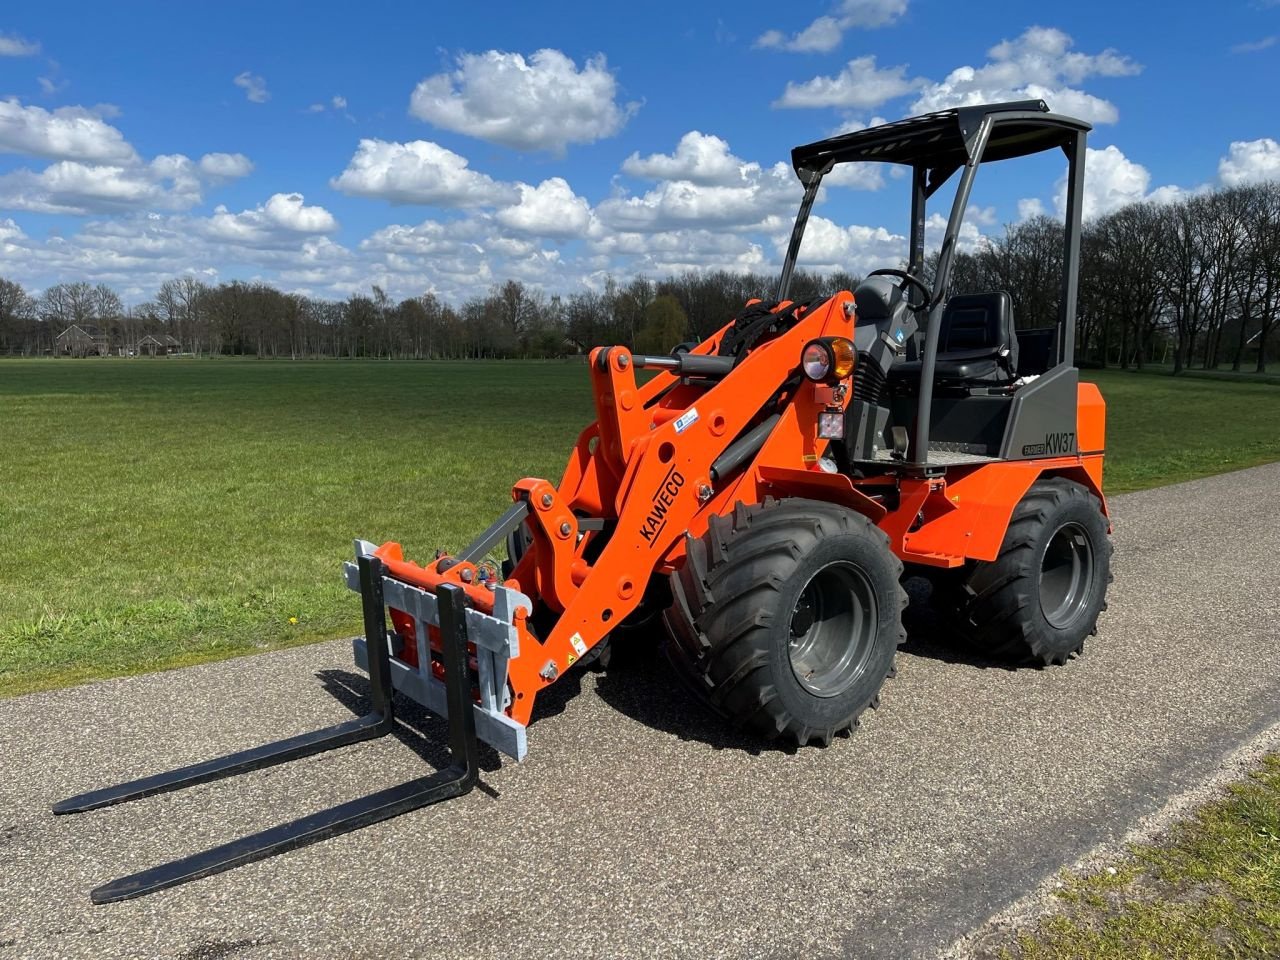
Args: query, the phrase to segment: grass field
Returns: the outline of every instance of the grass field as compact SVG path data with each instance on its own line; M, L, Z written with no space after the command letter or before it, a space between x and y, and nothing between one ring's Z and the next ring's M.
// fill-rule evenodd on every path
M415 558L463 545L506 505L512 481L528 474L558 478L573 439L591 416L586 370L581 362L470 362L0 361L0 696L102 677L172 666L357 632L359 603L341 584L339 569L354 536L400 540ZM1105 373L1094 374L1109 402L1107 490L1120 492L1280 459L1280 391L1273 386Z
M44 361L0 363L3 459L0 511L0 694L11 694L103 676L153 669L356 632L359 600L341 584L340 562L351 557L351 538L400 539L416 557L429 556L437 546L461 547L508 503L510 484L524 474L557 476L590 405L583 364L186 362L164 361Z

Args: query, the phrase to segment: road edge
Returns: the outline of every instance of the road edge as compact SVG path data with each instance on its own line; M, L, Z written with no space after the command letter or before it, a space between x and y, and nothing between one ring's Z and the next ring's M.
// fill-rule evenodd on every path
M1230 785L1244 780L1266 754L1280 751L1280 722L1276 722L1221 758L1212 773L1190 788L1170 798L1156 811L1142 817L1119 839L1098 844L1076 860L1040 882L1035 889L993 915L975 929L955 940L939 954L940 960L972 960L977 949L1001 945L1015 932L1055 912L1055 894L1064 886L1060 876L1062 869L1077 873L1094 873L1125 858L1130 845L1157 842L1176 824L1186 819L1193 811L1220 796Z

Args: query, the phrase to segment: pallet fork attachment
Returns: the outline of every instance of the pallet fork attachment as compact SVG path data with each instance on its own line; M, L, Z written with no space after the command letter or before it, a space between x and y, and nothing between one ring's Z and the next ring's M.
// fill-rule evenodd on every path
M466 596L461 586L445 583L435 591L449 729L451 764L440 771L100 886L91 892L92 902L100 904L126 900L197 879L339 835L469 792L479 779L478 747L467 658ZM226 756L69 798L53 806L55 815L95 809L271 766L390 733L394 726L390 653L383 592L383 564L378 558L363 553L357 558L366 638L383 637L381 643L368 643L372 710L356 719Z

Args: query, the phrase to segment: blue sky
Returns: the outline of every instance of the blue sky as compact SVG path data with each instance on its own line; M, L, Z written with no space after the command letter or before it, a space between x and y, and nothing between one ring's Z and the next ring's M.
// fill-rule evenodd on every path
M947 3L940 0L831 0L817 3L468 4L10 4L0 15L0 274L36 290L62 280L109 281L131 302L146 300L163 278L189 272L211 281L262 278L290 290L339 298L376 282L398 297L432 290L457 302L511 276L553 292L684 269L775 270L800 190L786 163L791 146L868 123L964 102L1044 96L1054 109L1092 120L1088 214L1097 215L1136 198L1163 201L1206 187L1280 176L1280 0L1224 0L1208 14L1203 4L1168 3L1156 18L1138 4ZM867 270L896 263L905 248L906 182L872 167L824 191L802 258L817 269ZM978 181L967 243L1037 211L1055 212L1061 163L1047 159L989 168Z

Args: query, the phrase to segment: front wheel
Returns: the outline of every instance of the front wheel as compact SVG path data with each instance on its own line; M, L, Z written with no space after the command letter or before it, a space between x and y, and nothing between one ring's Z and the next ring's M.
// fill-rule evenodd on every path
M1097 633L1097 618L1105 609L1112 548L1100 501L1081 485L1061 477L1037 481L1015 508L998 559L974 564L957 580L941 588L942 605L954 618L954 625L972 646L998 659L1047 665L1064 663L1070 655L1081 652L1086 638Z
M899 585L902 563L889 551L887 537L865 517L834 504L797 498L749 506L739 504L730 517L713 517L705 537L689 540L686 563L671 579L672 603L665 616L668 655L675 666L719 713L768 739L781 737L800 745L830 742L833 735L854 725L862 711L877 703L881 685L892 670L895 650L905 637L900 616L907 599Z

